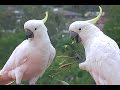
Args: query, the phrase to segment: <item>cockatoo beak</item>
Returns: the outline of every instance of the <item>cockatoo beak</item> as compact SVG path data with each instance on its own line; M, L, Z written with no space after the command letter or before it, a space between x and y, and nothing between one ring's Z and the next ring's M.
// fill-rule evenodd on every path
M35 37L34 36L33 32L30 30L29 29L25 30L26 32L25 31L26 37L26 39L31 38Z
M81 37L80 39L79 34L73 31L70 31L70 35L72 39L75 39L77 43L80 42L81 42Z
M48 17L48 12L47 10L45 18L41 20L45 23L47 21Z
M96 23L100 18L102 15L102 8L99 6L100 11L99 14L96 18L89 20L86 21L93 24L97 24Z

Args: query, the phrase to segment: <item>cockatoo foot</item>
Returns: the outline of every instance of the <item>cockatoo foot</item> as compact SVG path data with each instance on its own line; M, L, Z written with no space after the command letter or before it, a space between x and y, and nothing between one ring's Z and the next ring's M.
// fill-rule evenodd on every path
M86 70L86 66L85 63L80 63L79 66L80 69Z

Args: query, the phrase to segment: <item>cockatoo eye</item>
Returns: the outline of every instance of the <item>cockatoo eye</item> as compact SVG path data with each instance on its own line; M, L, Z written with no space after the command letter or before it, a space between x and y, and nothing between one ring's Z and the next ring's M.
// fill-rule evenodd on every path
M81 28L78 29L81 30Z
M37 28L34 29L37 30Z

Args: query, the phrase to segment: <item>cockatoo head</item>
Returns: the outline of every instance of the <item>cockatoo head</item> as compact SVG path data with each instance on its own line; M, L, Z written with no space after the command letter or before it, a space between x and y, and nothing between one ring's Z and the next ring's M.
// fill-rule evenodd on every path
M46 15L44 19L41 20L29 20L27 22L25 22L25 24L24 24L24 29L26 33L26 37L28 39L28 38L34 38L35 36L38 36L38 34L41 34L42 36L43 32L47 32L47 29L46 26L44 24L47 21L47 18L48 18L48 12L46 12ZM39 36L40 36L40 35Z
M91 34L92 35L93 35L95 31L96 33L98 28L94 25L97 21L98 21L102 14L102 8L99 6L100 11L98 16L95 18L90 20L84 21L76 21L72 23L69 27L69 29L71 37L75 38L76 42L80 42L82 40L86 38L89 38Z

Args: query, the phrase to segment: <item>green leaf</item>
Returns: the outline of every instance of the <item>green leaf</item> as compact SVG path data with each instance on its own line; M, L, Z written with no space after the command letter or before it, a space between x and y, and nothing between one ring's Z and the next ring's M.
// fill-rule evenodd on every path
M57 80L59 81L64 85L70 85L66 82L61 80Z

